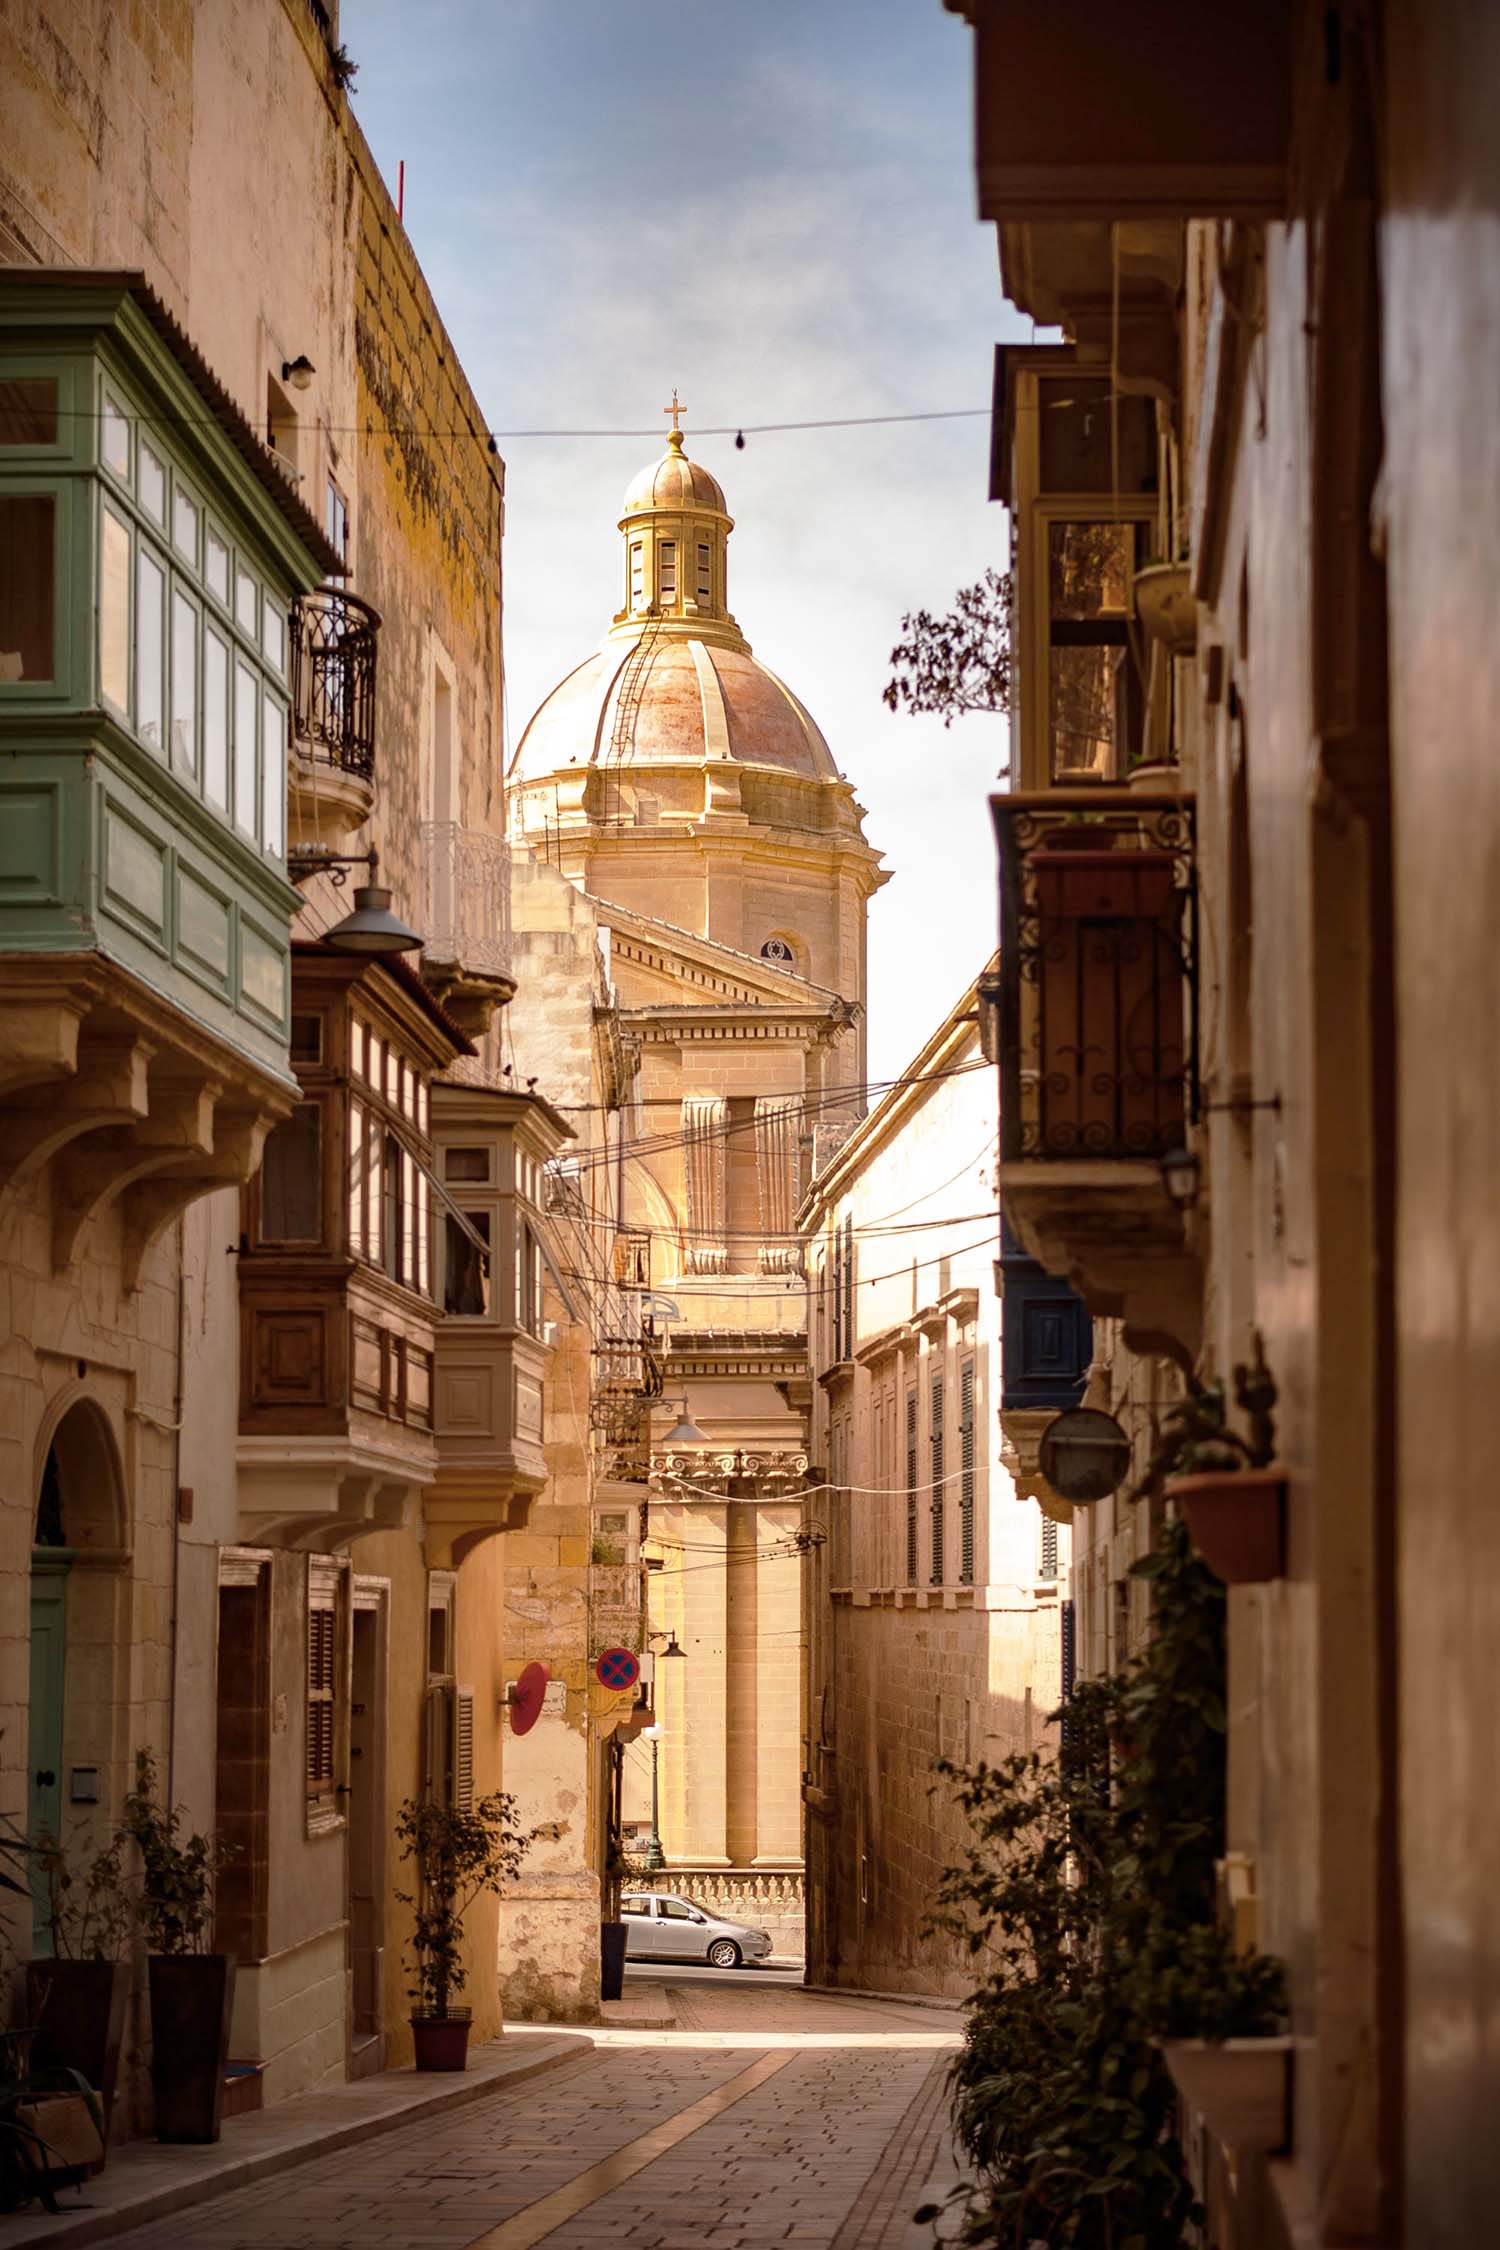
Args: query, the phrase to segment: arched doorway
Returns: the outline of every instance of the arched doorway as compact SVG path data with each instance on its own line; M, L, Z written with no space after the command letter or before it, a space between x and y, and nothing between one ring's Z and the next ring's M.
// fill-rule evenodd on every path
M116 1702L118 1567L123 1555L123 1485L113 1432L97 1401L80 1396L59 1416L47 1445L39 1478L31 1563L28 1731L28 1833L74 1843L96 1822L109 1823ZM52 1950L40 1877L34 1873L34 1942L39 1955Z

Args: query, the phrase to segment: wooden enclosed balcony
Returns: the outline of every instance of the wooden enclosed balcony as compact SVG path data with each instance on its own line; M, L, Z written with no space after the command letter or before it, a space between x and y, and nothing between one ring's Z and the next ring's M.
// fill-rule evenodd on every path
M1048 1272L1065 1277L1093 1311L1187 1342L1196 1322L1196 1269L1162 1175L1162 1158L1181 1145L1197 1113L1197 914L1192 806L1184 800L1095 789L1001 795L991 800L999 845L1001 894L1000 1023L1002 1193L1007 1219L1021 1249Z

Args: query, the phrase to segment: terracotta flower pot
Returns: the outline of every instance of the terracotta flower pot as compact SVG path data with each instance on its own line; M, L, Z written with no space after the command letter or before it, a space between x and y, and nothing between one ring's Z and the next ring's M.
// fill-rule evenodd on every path
M107 2122L113 2105L130 1977L125 1962L53 1959L30 1960L26 1967L28 2016L35 2029L31 2053L33 2066L44 2073L75 2069L99 2095Z
M1293 2044L1291 2037L1233 2038L1221 2042L1164 2039L1158 2043L1180 2095L1201 2114L1215 2137L1235 2153L1273 2153L1288 2147L1291 2129L1291 2067Z
M1185 562L1157 562L1146 566L1134 575L1133 591L1137 613L1146 632L1174 657L1192 654L1197 644L1197 607L1191 590L1189 565Z
M236 1961L225 1955L152 1955L148 1959L152 2041L152 2081L158 2140L177 2143L205 2143L218 2141L235 1980Z
M430 2072L463 2072L467 2066L467 2049L472 2020L466 2011L440 2017L413 2014L410 2020L413 2032L416 2070Z
M1265 1469L1211 1470L1169 1477L1165 1482L1166 1493L1183 1512L1194 1546L1208 1566L1228 1584L1261 1583L1284 1575L1286 1474L1273 1466Z

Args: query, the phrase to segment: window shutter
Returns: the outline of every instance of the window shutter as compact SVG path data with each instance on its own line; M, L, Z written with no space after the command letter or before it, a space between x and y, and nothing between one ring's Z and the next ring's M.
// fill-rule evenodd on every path
M930 1582L941 1587L945 1578L944 1531L945 1471L944 1426L944 1382L941 1374L933 1374L930 1387L931 1529Z
M1044 1516L1041 1523L1041 1548L1040 1575L1043 1581L1055 1581L1058 1576L1058 1542L1056 1521Z
M309 1607L307 1626L307 1679L306 1756L308 1796L321 1797L332 1793L334 1782L335 1715L334 1706L335 1670L335 1613L332 1605Z
M424 1756L424 1795L428 1803L449 1805L453 1802L454 1692L450 1685L440 1684L428 1689L426 1698Z
M972 1584L974 1579L975 1450L974 1439L974 1366L971 1359L963 1364L960 1374L960 1579L963 1584Z
M908 1389L905 1400L906 1566L906 1580L909 1585L916 1586L919 1577L918 1488L918 1448L917 1443L918 1403L915 1389Z
M454 1718L453 1801L455 1809L462 1813L472 1813L474 1798L474 1779L473 1766L475 1695L473 1689L460 1687L454 1691Z

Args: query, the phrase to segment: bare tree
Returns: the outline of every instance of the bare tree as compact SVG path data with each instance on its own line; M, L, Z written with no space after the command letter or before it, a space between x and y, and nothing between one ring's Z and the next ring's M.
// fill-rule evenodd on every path
M960 715L973 712L1003 714L1010 708L1012 579L990 568L979 582L958 591L952 612L939 618L924 610L902 617L902 638L891 653L892 675L882 695L892 712L939 716L946 728Z

